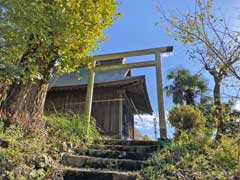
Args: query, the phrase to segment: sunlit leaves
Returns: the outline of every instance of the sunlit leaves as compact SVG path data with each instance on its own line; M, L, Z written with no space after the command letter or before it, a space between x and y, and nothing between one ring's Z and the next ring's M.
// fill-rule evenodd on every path
M175 138L163 148L153 155L150 161L153 166L146 167L144 171L144 175L147 176L146 179L154 180L159 179L190 179L194 179L198 180L203 179L212 179L219 180L239 178L238 177L236 172L239 172L238 149L237 138L232 138L224 137L220 143L216 143L206 135L208 133L195 130L191 133L181 132L181 135L179 137ZM234 178L234 173L236 175Z
M1 13L0 16L3 17L0 22L1 42L0 52L1 60L10 64L22 66L25 69L23 78L34 80L35 79L43 78L49 65L53 61L57 61L58 66L57 70L61 72L69 72L80 66L80 65L88 63L84 58L99 47L99 42L106 41L103 30L112 25L114 21L118 16L116 9L117 3L113 0L87 0L55 0L51 1L47 0L42 1L38 0L0 0Z
M211 9L211 8L213 4L213 0L209 0L207 3L207 8L210 9Z
M163 12L161 21L165 22L160 24L164 26L168 35L173 36L176 41L180 41L195 53L194 60L197 60L206 67L208 71L213 69L222 73L225 75L232 76L240 80L240 72L237 64L240 62L239 56L240 52L239 43L240 45L239 31L236 25L235 27L236 21L232 26L228 21L223 15L221 11L213 11L213 0L209 0L205 1L201 0L197 0L196 5L194 11L187 11L187 13L180 13L169 16ZM218 63L225 67L226 70L221 69L218 67Z

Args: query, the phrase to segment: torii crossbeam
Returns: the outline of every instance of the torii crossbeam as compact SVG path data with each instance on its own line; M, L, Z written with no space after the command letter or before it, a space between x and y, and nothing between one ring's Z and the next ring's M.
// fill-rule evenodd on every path
M166 122L165 115L164 104L163 93L162 76L161 59L161 55L165 53L168 53L173 51L173 46L167 46L169 47L164 47L148 49L132 51L117 53L109 54L94 56L90 59L92 59L92 66L88 71L88 84L86 97L85 112L88 118L88 124L90 125L91 112L92 106L93 93L94 85L95 72L109 71L123 69L130 69L137 68L150 67L155 66L156 70L156 76L157 90L159 118L160 134L160 138L164 138L163 139L167 138ZM102 66L96 67L96 61L101 61L105 60L118 59L128 57L140 56L147 55L151 55L151 54L155 55L155 59L150 61L134 63L125 64L121 64L108 66Z

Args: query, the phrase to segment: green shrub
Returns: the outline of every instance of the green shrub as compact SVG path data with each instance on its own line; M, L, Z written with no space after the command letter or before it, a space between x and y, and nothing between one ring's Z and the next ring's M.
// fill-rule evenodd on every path
M240 117L240 112L237 111L233 109L233 104L230 100L230 102L223 103L219 106L217 106L213 104L201 104L198 106L199 108L203 113L206 119L206 126L208 129L217 130L220 136L222 134L229 137L233 137L238 136L238 135L240 131L240 122L238 122L238 120ZM221 123L220 124L220 119L223 122Z
M199 129L203 127L204 127L206 121L203 115L200 110L199 110L193 106L187 105L183 105L179 106L175 106L169 113L169 120L171 124L171 125L175 127L177 131L182 130L190 130L194 128Z
M11 148L12 146L16 146L18 142L16 141L18 140L22 138L23 138L23 136L24 132L20 130L13 126L10 126L5 132L3 125L3 123L0 123L0 140L2 141L6 141L8 144L8 148L3 148L5 147L0 146L0 161L6 160L12 157L15 157L16 160L20 160L21 159L21 155L15 148Z
M98 137L98 133L93 120L91 122L89 132L89 138L87 138L87 130L88 124L86 116L81 116L74 114L66 114L64 115L59 115L49 116L45 117L46 123L46 128L44 128L37 133L30 133L26 131L21 128L14 125L10 125L10 127L4 128L3 124L0 120L0 179L43 179L49 172L53 170L53 164L57 164L59 158L62 152L70 150L68 145L66 148L66 144L70 144L77 145L85 143L83 142L91 143L94 139ZM6 142L7 146L2 146L1 142Z
M25 131L22 129L13 125L12 125L5 130L4 131L3 124L4 123L0 123L0 140L4 140L8 143L8 147L1 147L0 145L0 161L4 160L8 160L10 159L13 164L22 162L31 157L32 153L44 152L47 147L46 143L44 139L44 135L37 134L30 134ZM41 144L38 142L41 141Z
M151 141L151 138L149 136L145 135L143 137L143 141Z
M216 166L223 170L227 168L226 172L230 171L235 168L237 163L239 163L240 166L240 150L240 142L238 138L239 137L232 137L222 136L221 140L220 142L216 142L213 147L208 149L208 154L212 159L212 160ZM239 168L238 170L240 170L240 167Z
M30 133L26 131L21 128L14 125L10 125L10 127L4 128L3 124L4 123L0 122L0 141L5 143L4 147L0 145L0 168L1 170L0 175L0 179L11 179L9 180L18 179L42 179L47 173L49 168L50 170L52 166L50 161L51 157L47 153L49 146L46 142L46 133L38 132L38 134ZM42 160L36 161L36 156L43 156L49 159L49 162L42 162ZM36 169L36 163L41 163L44 167L40 171Z
M150 160L152 166L147 167L144 171L144 178L151 180L175 180L179 179L196 180L212 180L210 179L219 180L223 180L230 179L235 172L239 171L240 167L238 160L238 146L236 143L236 139L230 138L225 137L223 141L218 144L217 145L214 141L210 141L204 146L198 143L198 139L190 135L183 131L178 139L175 139L164 147L163 149L154 154L154 155Z
M95 122L92 118L91 121L89 128L89 132L88 132L87 131L88 127L88 121L86 116L82 115L81 116L77 114L58 114L54 115L45 117L46 121L47 128L50 136L55 137L57 137L63 141L67 142L78 143L88 142L89 143L93 142L93 140L97 138L99 134L96 128ZM88 133L88 138L87 139L87 134Z

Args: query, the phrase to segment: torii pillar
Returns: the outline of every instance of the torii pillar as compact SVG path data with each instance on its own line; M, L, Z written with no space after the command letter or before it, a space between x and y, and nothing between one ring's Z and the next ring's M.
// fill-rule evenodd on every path
M160 134L160 138L165 139L167 138L166 122L165 115L164 103L163 92L162 71L161 62L161 54L166 53L172 52L173 51L173 47L171 46L167 46L169 47L164 47L148 49L133 51L117 53L102 55L100 55L92 57L92 66L89 70L88 75L88 84L86 96L85 112L88 118L88 129L89 131L91 114L92 104L93 92L94 86L94 82L95 72L99 72L116 70L123 69L130 69L135 68L150 67L155 66L156 70L156 79L157 89L159 118ZM125 57L130 57L146 55L150 55L151 54L155 55L155 60L135 63L126 64L122 64L107 66L103 66L95 67L96 63L96 61L101 60L117 59Z

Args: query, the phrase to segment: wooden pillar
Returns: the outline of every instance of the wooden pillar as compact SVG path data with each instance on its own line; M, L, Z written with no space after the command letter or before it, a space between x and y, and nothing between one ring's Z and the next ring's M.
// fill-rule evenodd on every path
M94 82L95 72L106 71L116 70L121 69L127 69L136 68L147 67L156 66L157 91L158 95L158 103L159 115L160 133L160 137L163 138L167 138L166 126L165 115L164 107L163 94L162 81L161 62L161 58L160 53L165 53L172 52L174 47L170 46L168 47L154 48L142 50L133 51L118 53L104 55L94 56L93 58L92 67L89 71L88 84L86 97L85 112L88 117L88 122L90 126L91 111L92 105L93 92ZM140 62L139 63L123 64L107 66L100 66L96 68L95 69L96 61L101 60L105 60L116 59L124 57L131 57L144 55L148 55L150 54L155 54L156 58L154 61Z
M120 99L121 99L119 102L119 138L122 139L123 139L123 134L122 130L123 126L122 128L123 118L123 104L122 95L120 95Z
M97 61L93 61L92 64L92 65L91 69L88 69L88 83L86 95L85 106L85 114L87 115L88 121L87 138L89 135L90 124L91 116L92 104L93 94L94 84L95 74L94 70L96 62Z
M160 134L160 138L166 139L167 137L166 125L165 114L164 106L163 91L162 73L161 66L161 57L160 52L159 52L155 54L156 66L156 75L157 87L158 105L159 118Z

